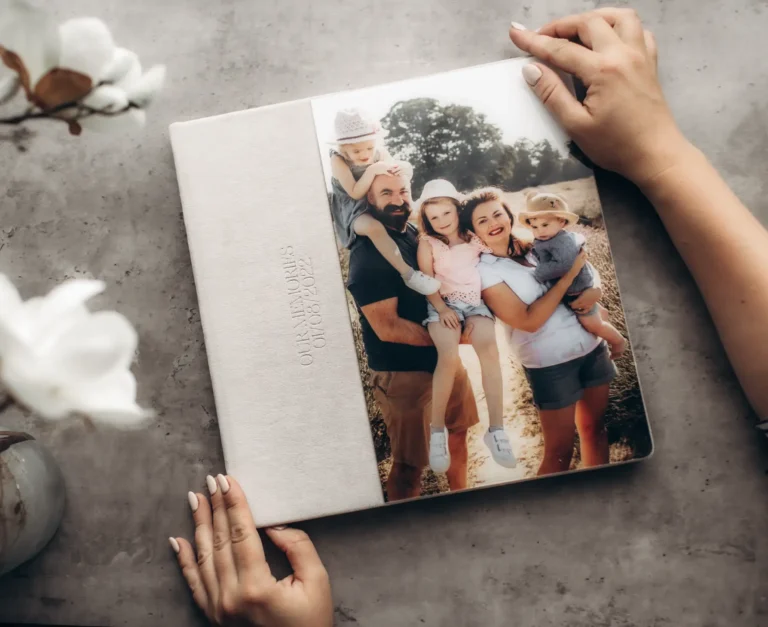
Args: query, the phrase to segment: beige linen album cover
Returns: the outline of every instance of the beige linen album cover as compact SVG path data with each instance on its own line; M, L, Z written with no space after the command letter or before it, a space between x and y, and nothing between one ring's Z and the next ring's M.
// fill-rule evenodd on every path
M372 507L393 502L648 458L652 444L595 180L588 165L523 81L520 70L529 59L516 59L401 82L172 125L171 134L227 469L244 486L259 526Z

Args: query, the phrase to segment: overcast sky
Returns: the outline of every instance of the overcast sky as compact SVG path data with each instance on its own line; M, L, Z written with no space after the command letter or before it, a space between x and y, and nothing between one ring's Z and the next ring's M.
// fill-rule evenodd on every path
M513 143L520 138L527 138L535 142L546 139L563 153L568 153L565 144L567 137L546 111L522 77L521 68L531 59L519 58L510 60L362 89L315 98L312 102L315 122L327 183L330 183L328 142L334 138L333 123L336 112L340 109L355 107L363 108L380 121L397 101L424 97L437 99L441 104L470 105L476 112L485 114L488 121L501 129L504 143ZM417 169L419 164L411 164Z

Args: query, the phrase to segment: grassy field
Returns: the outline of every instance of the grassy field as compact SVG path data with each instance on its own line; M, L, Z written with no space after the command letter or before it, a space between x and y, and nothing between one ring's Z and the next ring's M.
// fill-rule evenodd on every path
M572 228L586 237L589 260L602 276L603 305L610 313L612 323L627 338L627 331L607 236L603 228L598 195L593 179L581 179L541 188L563 194L573 210L587 219L592 225L578 225ZM617 363L619 374L612 385L609 405L606 415L606 422L611 449L611 462L646 456L650 450L650 436L643 408L631 346ZM379 408L369 383L370 375L363 346L358 314L351 296L347 293L357 353L382 484L391 464L389 442ZM527 421L524 430L527 436L536 436L541 433L536 411L532 404L530 391L519 364L513 363L509 377L505 384L505 395L509 395L513 400L510 410ZM446 491L445 478L436 476L427 469L422 480L422 494L431 494ZM524 191L506 195L514 212L520 211L524 202ZM345 281L348 267L348 252L342 249L339 254ZM528 468L535 468L540 460L529 459ZM469 485L474 485L471 463ZM578 442L573 465L578 462Z

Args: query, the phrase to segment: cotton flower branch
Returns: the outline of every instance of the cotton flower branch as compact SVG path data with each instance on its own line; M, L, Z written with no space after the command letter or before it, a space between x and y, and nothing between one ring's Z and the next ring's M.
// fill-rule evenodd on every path
M0 125L18 125L27 121L47 118L64 121L72 134L80 134L83 128L102 130L142 126L146 118L145 110L164 85L165 67L157 65L144 73L136 53L115 46L110 31L104 23L94 18L80 18L69 20L58 26L52 24L47 14L31 5L25 0L0 0L0 62L13 73L0 80L0 105L9 102L22 91L29 104L24 112L0 118Z

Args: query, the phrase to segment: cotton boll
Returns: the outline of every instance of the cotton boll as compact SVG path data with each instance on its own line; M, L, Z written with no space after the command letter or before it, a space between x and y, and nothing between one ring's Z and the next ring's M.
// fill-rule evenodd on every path
M141 107L147 107L162 88L165 80L166 70L165 65L156 65L145 73L132 85L128 87L127 92L128 99Z
M102 76L107 66L111 63L115 56L115 48L111 33L106 25L100 20L96 18L75 18L62 23L59 27L59 33L61 41L61 52L58 66L87 75L95 81Z
M83 99L82 104L90 108L100 111L114 112L124 109L128 106L128 98L124 90L112 85L102 85L93 90Z
M29 84L30 90L43 75L58 64L60 49L59 30L46 13L21 0L6 0L0 3L0 45L19 56L23 63L29 76Z
M0 105L14 98L20 89L21 85L21 81L18 75L14 74L14 75L0 79Z
M141 74L141 67L137 54L124 48L116 48L114 57L106 67L105 71L99 79L99 82L117 83L132 75L134 80Z

